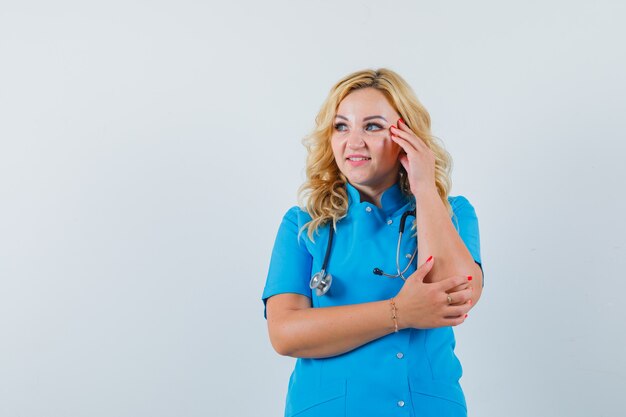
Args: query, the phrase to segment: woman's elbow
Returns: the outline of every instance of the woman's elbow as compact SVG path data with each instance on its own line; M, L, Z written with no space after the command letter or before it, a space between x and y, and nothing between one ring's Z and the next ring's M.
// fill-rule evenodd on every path
M288 336L288 332L285 328L284 324L273 321L268 321L268 330L270 342L273 348L279 355L284 356L288 356L293 357L295 352Z
M474 305L478 302L482 294L483 286L483 277L482 270L478 264L474 263L473 268L472 274L474 285L473 283L473 288L472 301Z
M268 299L267 306L267 322L270 341L274 349L279 355L284 356L296 357L299 352L298 347L299 340L302 335L301 322L294 315L297 311L310 307L310 299L302 295L289 293L285 294L279 294Z
M292 357L293 355L292 351L288 344L286 343L280 338L276 336L272 336L272 334L270 331L270 341L273 348L279 355L284 356L288 356Z

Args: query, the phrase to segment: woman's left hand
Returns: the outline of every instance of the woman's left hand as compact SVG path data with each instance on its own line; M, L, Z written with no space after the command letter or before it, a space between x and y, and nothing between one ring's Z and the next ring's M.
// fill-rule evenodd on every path
M414 195L419 190L430 187L435 187L435 156L433 152L425 143L422 139L415 135L411 129L401 119L397 122L398 127L392 125L389 129L391 134L391 139L401 147L404 152L400 155L399 159L402 165L405 169L408 175L411 191Z

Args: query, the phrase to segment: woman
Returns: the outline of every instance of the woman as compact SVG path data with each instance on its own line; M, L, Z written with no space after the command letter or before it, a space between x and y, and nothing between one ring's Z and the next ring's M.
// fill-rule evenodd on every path
M307 180L301 190L306 198L305 209L294 207L287 212L278 231L263 296L271 343L279 354L298 358L289 382L285 416L309 417L314 416L466 416L465 399L459 383L462 368L454 352L455 340L451 326L463 323L470 308L478 301L482 288L478 225L473 207L465 197L449 197L451 158L430 133L430 117L407 83L393 71L381 69L355 72L338 82L331 90L316 119L316 127L305 143L308 149ZM407 227L401 227L403 214Z

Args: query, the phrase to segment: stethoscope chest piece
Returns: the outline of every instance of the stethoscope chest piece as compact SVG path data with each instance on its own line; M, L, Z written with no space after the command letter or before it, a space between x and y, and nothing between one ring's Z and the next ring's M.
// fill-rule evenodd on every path
M316 296L322 296L327 293L331 286L332 282L332 275L326 274L325 270L322 270L315 274L314 274L310 281L310 288L316 290Z

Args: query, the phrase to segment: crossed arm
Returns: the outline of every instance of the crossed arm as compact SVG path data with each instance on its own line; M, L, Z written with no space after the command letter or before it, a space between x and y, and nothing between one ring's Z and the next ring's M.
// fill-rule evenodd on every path
M420 300L422 309L428 306L433 318L422 319L425 328L455 325L463 323L466 310L478 301L482 288L482 271L473 259L453 225L447 212L435 189L416 195L416 215L418 230L418 265L424 264L428 256L432 255L436 261L426 269L422 267L408 279L417 279L421 281L411 286L412 295L403 298L407 300ZM270 297L267 301L267 318L270 340L275 350L281 355L306 358L318 358L335 356L350 351L364 344L394 332L394 323L392 319L389 300L332 307L312 308L310 298L296 293L284 293ZM412 309L399 303L399 328L413 327L408 319L401 313ZM446 293L456 293L454 306L447 305ZM472 275L472 282L467 281L467 275ZM469 283L473 291L468 291Z

